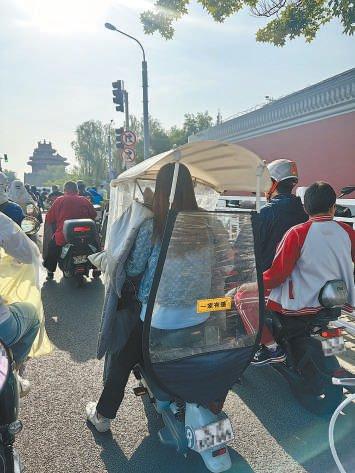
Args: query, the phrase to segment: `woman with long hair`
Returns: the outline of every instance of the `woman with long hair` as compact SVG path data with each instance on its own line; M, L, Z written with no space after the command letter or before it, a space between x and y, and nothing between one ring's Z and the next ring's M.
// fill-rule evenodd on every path
M109 369L105 381L104 388L98 402L90 402L86 407L87 420L100 432L104 432L110 429L110 420L115 418L119 407L124 397L124 391L131 371L136 364L143 361L142 348L142 333L145 310L152 284L154 274L157 264L167 216L169 208L169 199L175 167L175 163L169 163L162 167L157 176L152 208L153 214L152 218L146 219L139 229L134 245L125 264L125 270L128 278L135 278L140 277L140 281L137 296L140 308L142 307L141 316L131 333L123 349L112 355ZM198 210L191 174L186 166L180 164L174 200L171 207L177 211L194 211Z

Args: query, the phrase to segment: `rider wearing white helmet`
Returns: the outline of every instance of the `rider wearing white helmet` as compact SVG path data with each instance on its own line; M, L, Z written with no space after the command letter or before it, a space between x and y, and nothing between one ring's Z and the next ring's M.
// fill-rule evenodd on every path
M268 169L272 179L272 186L266 194L268 202L262 209L260 214L261 218L261 239L262 267L263 271L267 270L271 265L275 255L277 246L288 229L297 224L305 222L308 218L303 208L302 201L291 193L298 180L298 174L296 162L285 159L278 159L268 164Z
M298 181L298 174L296 162L285 159L278 159L268 164L268 168L272 181L272 185L266 195L268 203L261 209L260 216L260 232L261 252L262 272L268 270L271 266L278 246L286 232L292 227L308 220L308 217L304 210L301 199L292 194L293 189ZM266 335L261 342L268 346L263 346L256 354L253 360L252 364L257 365L263 365L267 363L284 361L285 357L284 353L276 344L267 342L268 338Z

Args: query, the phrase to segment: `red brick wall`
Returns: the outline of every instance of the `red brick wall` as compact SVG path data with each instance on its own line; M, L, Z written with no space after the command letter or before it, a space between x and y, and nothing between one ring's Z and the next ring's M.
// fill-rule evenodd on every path
M274 159L285 158L293 160L297 162L300 179L299 185L306 186L317 180L326 180L338 190L345 185L355 185L355 112L350 113L287 129L282 131L264 135L237 143L253 151L268 162Z

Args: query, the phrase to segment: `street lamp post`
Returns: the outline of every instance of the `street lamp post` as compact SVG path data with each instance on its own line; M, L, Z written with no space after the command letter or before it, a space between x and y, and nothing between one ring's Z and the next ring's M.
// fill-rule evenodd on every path
M141 49L143 54L142 69L142 77L143 99L143 119L144 141L144 159L149 158L150 154L150 143L149 122L148 99L148 78L147 65L145 53L144 49L142 45L139 40L132 36L118 29L113 25L109 23L105 23L105 27L110 30L115 31L135 41L139 45Z

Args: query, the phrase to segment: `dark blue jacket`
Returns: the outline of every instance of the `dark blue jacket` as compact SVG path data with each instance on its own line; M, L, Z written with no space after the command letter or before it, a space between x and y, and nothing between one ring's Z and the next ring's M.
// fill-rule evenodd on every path
M293 195L285 194L280 194L271 199L261 210L260 215L260 229L261 251L262 272L271 267L276 251L278 245L287 231L292 227L308 220L308 216L305 212L300 198Z
M11 201L7 201L9 202L6 202L0 206L0 211L6 215L10 218L16 223L20 226L22 221L25 217L25 216L22 209L17 203Z

